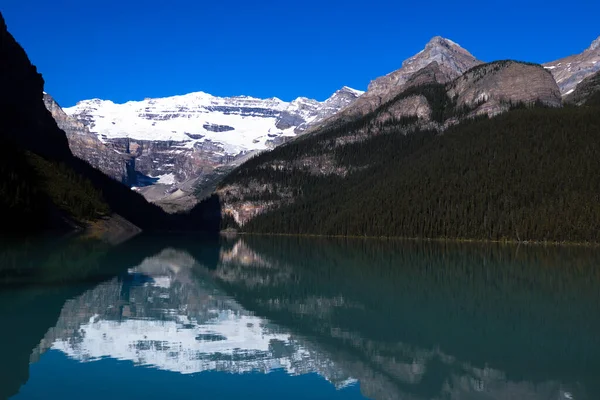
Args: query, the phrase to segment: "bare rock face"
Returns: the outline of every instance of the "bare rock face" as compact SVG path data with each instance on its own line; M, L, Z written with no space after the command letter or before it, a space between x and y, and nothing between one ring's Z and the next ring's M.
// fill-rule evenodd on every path
M99 140L96 135L92 134L83 123L67 115L53 98L45 92L43 96L44 104L47 109L51 113L59 128L65 132L72 153L77 157L86 161L95 168L116 180L129 185L134 183L135 175L133 159L130 155L119 152L115 149Z
M439 83L445 83L459 76L472 67L481 63L467 51L451 40L436 36L430 40L422 51L410 58L404 61L400 69L382 77L378 78L370 83L367 94L383 96L396 87L403 86L413 75L433 62L437 62L439 66L439 75L437 78Z
M540 102L549 106L560 107L562 103L559 89L551 74L539 65L522 63L513 61L499 61L481 65L471 69L447 86L449 98L456 99L456 106L474 109L473 114L487 114L492 116L508 110L511 104L522 103L529 104Z
M431 108L426 98L422 95L413 95L394 102L379 115L375 121L375 123L385 123L393 119L398 120L402 118L416 116L419 120L428 121L431 115Z
M358 118L374 110L378 107L392 100L409 87L430 83L446 83L459 76L469 69L482 63L467 51L451 40L437 36L432 38L422 51L404 61L401 68L391 73L376 79L369 84L368 91L340 112L320 122L314 124L310 131L315 132L325 127L335 125Z
M600 38L599 36L584 52L544 64L545 68L551 71L560 89L563 96L571 94L575 89L575 87L587 77L600 70Z

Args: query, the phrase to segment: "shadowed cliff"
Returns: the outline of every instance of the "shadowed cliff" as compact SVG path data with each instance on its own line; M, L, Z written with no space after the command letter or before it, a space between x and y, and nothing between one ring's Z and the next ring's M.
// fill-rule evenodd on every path
M165 213L158 207L149 203L141 196L73 155L70 150L65 133L58 126L43 102L44 80L30 61L22 48L8 31L5 21L0 14L0 156L0 215L4 222L0 228L3 233L28 232L52 229L67 230L113 213L119 214L131 223L144 230L190 230L215 232L219 230L221 217L219 200L213 198L201 204L190 214L173 215Z

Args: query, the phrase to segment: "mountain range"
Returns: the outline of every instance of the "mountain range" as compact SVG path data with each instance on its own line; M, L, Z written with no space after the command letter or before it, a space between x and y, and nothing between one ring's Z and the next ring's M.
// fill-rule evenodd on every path
M24 219L41 227L84 224L116 213L142 230L204 229L215 231L219 226L260 232L429 237L455 237L492 240L597 240L592 228L599 219L596 208L584 206L595 198L596 138L598 113L596 108L598 39L581 54L544 65L506 60L484 63L451 40L435 36L422 51L405 61L400 69L371 82L366 93L344 87L323 102L300 98L288 103L275 98L262 100L241 96L223 99L202 93L118 104L97 99L79 102L75 107L64 110L43 90L43 80L2 21L2 125L2 168L3 211L14 229ZM146 202L137 192L169 211L191 210L170 215ZM565 222L556 225L549 215Z
M72 151L109 175L141 192L147 199L165 204L178 200L187 209L195 204L193 193L206 178L220 171L227 171L254 153L270 149L292 138L355 101L363 93L344 86L323 102L301 97L287 103L277 98L259 99L246 96L223 98L200 92L177 96L116 104L110 101L97 99L82 101L73 107L62 109L50 98L46 105L70 139ZM79 143L83 140L88 144L89 152Z
M537 64L505 60L482 64L449 41L435 37L428 49L442 47L436 54L445 52L443 69L437 59L405 78L401 70L386 77L383 82L399 82L382 91L381 84L372 83L368 91L355 102L295 140L251 159L229 174L217 188L224 212L233 218L237 230L266 233L387 236L529 241L598 241L593 227L600 222L599 209L587 207L597 197L595 173L600 127L600 116L594 102L599 72L592 72L580 81L574 91L562 92L551 69ZM461 57L465 71L456 70L458 63L448 62L453 54ZM598 48L592 47L583 54L586 63ZM579 107L562 107L564 103L577 103Z
M0 250L4 265L22 265L23 260L31 261L33 273L20 279L42 281L35 295L7 293L12 301L2 305L7 327L28 322L28 332L17 336L8 328L0 333L9 346L0 364L6 385L0 385L0 395L9 399L31 378L29 365L53 354L84 363L115 361L133 363L147 368L186 374L214 371L261 374L283 370L292 375L318 374L339 388L359 383L362 395L374 399L465 399L484 392L493 398L582 398L598 393L598 381L589 369L597 368L600 346L592 329L571 330L572 325L598 327L599 317L584 306L598 302L596 257L593 249L532 246L515 254L509 248L400 241L284 237L264 238L249 236L225 239L209 245L190 236L172 236L166 243L144 234L118 246L106 246L94 241L57 241L40 246L33 242ZM578 268L563 269L565 257L578 260ZM79 283L57 293L56 287L74 279ZM76 267L60 275L66 258ZM489 332L499 333L494 347L489 345ZM574 338L566 348L561 344L566 332ZM440 382L424 393L424 383L433 381ZM467 261L455 254L466 249ZM540 270L548 271L543 280L539 278ZM107 280L107 270L118 275ZM515 314L523 323L514 325ZM551 364L562 356L564 363ZM340 263L325 262L335 257ZM548 363L557 367L545 370Z
M210 194L221 179L234 168L256 153L271 149L301 134L318 130L341 121L346 121L365 114L388 102L409 87L431 82L448 83L474 67L483 63L455 42L437 35L428 42L423 50L403 62L401 68L371 82L366 93L346 87L337 91L328 99L322 102L302 97L287 103L276 98L258 99L246 96L223 98L200 92L177 96L116 104L108 100L94 99L81 101L74 106L63 110L50 98L46 104L61 128L67 133L72 151L112 177L134 188L147 198L169 210L189 209L200 199ZM600 37L582 53L544 64L545 68L552 73L563 96L571 94L577 84L600 68ZM423 115L427 108L421 100L413 98L403 103L404 113ZM495 106L490 114L502 112L506 108ZM478 96L487 96L475 88Z

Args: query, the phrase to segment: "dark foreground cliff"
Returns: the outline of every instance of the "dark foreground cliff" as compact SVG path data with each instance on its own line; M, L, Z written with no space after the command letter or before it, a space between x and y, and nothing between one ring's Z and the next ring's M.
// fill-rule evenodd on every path
M43 102L44 80L30 61L22 48L8 31L5 21L0 13L0 221L0 233L29 233L44 230L70 230L115 213L143 230L200 230L217 231L220 223L219 202L210 199L185 215L168 215L158 207L150 204L140 195L74 156L70 150L66 135L58 126Z

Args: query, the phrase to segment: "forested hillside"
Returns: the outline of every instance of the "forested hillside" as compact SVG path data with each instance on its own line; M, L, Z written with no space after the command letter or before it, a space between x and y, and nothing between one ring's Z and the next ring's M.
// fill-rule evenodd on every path
M454 238L496 240L600 241L600 176L596 173L600 167L600 110L595 107L567 107L562 109L520 106L500 116L466 121L443 132L418 130L405 135L406 121L399 122L383 134L374 136L367 140L329 148L328 153L349 171L344 175L315 175L299 168L289 169L265 168L265 158L291 159L311 148L317 151L323 137L318 135L293 143L243 165L225 182L272 182L274 186L293 188L294 199L257 216L244 225L243 230L252 232L416 237L423 238ZM273 192L265 191L263 200L268 201Z

